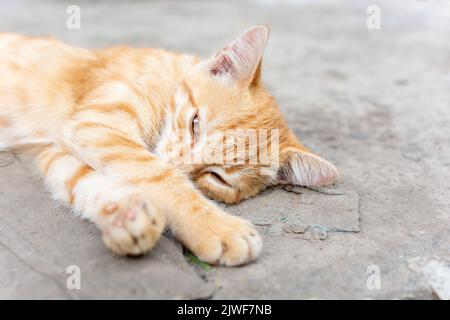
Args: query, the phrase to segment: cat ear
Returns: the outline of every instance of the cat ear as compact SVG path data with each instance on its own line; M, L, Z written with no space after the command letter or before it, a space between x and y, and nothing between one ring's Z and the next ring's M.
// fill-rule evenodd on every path
M254 82L254 77L259 77L260 71L260 64L267 41L268 37L268 29L263 26L257 26L246 31L230 44L219 52L209 60L207 64L210 74L214 76L219 76L228 77L235 81L236 81L249 85Z
M281 155L282 162L277 174L278 184L287 184L305 186L322 186L331 184L338 178L339 174L335 166L326 160L314 154L301 150L293 148L290 148Z

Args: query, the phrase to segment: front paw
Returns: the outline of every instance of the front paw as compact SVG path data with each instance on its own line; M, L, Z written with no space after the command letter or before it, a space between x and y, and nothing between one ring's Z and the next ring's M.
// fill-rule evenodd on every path
M184 230L182 240L185 246L189 248L199 259L212 264L219 264L227 266L239 266L250 262L256 259L262 251L262 243L261 239L253 225L249 222L245 220L225 213L216 208L214 211L199 215L188 225L183 227Z
M164 216L157 211L151 204L138 195L133 195L124 199L120 202L113 202L104 206L102 212L102 221L101 226L103 233L103 240L106 246L118 255L141 255L153 248L160 236L164 228L165 222Z

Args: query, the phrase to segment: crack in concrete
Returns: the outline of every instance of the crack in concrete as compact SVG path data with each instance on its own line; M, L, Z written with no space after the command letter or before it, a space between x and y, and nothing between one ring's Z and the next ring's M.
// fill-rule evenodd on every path
M282 187L282 189L288 192L296 194L302 194L301 188L302 189L306 189L314 191L318 193L324 194L327 195L345 195L346 193L347 192L343 191L326 187L304 187L289 185L287 185Z

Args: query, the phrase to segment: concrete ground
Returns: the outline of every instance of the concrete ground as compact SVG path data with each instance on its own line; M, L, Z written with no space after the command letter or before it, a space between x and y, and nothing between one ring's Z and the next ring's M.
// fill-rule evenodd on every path
M53 201L23 163L8 153L0 153L0 298L194 298L308 299L421 298L450 299L450 5L450 1L324 1L277 1L273 0L220 2L212 1L127 1L125 5L118 1L7 1L0 2L0 30L30 34L52 34L69 43L90 47L123 44L142 46L156 46L208 55L220 48L249 26L262 23L271 27L271 37L264 59L264 79L276 97L290 124L305 144L337 165L343 178L332 190L274 189L228 210L247 217L257 225L263 236L265 250L257 262L241 268L209 268L186 258L179 244L165 236L149 255L139 259L117 258L102 245L98 230L91 224L74 216ZM81 30L68 30L66 26L68 4L78 4L81 9ZM381 30L368 30L366 8L373 4L381 8ZM71 264L78 266L81 272L81 290L70 289L66 286Z

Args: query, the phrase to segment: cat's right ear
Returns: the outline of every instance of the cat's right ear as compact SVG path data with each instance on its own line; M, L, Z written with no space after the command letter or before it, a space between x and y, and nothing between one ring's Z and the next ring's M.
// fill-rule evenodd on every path
M287 148L281 152L281 165L278 170L277 177L277 183L282 185L286 184L312 187L317 186L325 186L330 184L337 180L339 176L338 171L335 166L328 161L308 151L295 148Z
M211 76L229 79L233 81L247 86L255 82L255 78L260 76L260 64L268 38L268 29L264 26L256 26L246 31L226 47L217 53L203 64Z

